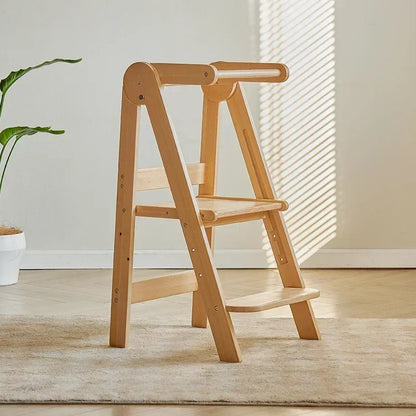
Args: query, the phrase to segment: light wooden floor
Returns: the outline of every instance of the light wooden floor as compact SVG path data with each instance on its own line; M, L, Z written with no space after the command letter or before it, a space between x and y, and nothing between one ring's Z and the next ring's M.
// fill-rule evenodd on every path
M317 317L394 318L416 318L416 270L303 270L303 275L307 285L321 290L321 298L312 301ZM91 316L109 316L109 299L111 283L111 270L50 270L48 271L22 271L18 285L0 288L0 314L49 314L67 316L83 314ZM257 416L274 415L301 416L352 415L375 416L390 415L407 416L416 415L416 409L310 408L267 407L219 406L133 406L109 405L0 405L0 416L45 415L73 416L77 415L96 416L187 415L250 415ZM275 271L269 270L223 270L220 274L227 297L234 297L269 289L277 284ZM157 314L168 318L173 313L190 313L191 298L189 294L177 296L132 306L132 313L150 316ZM290 317L290 311L288 306L260 313L265 317L277 316ZM135 280L140 280L145 277L156 275L161 272L155 271L135 270Z

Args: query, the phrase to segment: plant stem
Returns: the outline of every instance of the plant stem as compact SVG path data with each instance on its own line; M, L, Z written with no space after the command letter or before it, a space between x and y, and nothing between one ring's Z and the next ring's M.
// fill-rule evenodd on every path
M15 139L15 140L12 146L5 163L1 177L0 182L0 194L1 192L2 186L6 170L10 157L13 151L18 140L19 139ZM3 154L4 149L3 147L1 154L2 152Z
M4 151L5 153L6 146L7 145L3 145L2 149L0 153L0 166L1 164L1 160L2 162ZM1 191L1 187L0 186L0 191ZM3 170L4 172L4 167ZM0 193L1 196L1 192Z
M2 113L3 108L5 93L2 93L0 103L0 118Z
M1 151L0 154L0 163L1 165L1 161L5 150L6 146L3 146Z

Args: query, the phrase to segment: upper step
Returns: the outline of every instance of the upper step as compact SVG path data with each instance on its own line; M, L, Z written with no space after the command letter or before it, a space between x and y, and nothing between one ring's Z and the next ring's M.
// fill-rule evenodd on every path
M207 226L227 224L263 218L267 211L278 210L282 211L287 209L288 205L286 201L282 201L270 199L258 199L212 196L199 196L196 199L204 225ZM154 217L163 218L179 218L174 202L168 202L166 203L159 203L151 205L140 205L136 206L136 216Z

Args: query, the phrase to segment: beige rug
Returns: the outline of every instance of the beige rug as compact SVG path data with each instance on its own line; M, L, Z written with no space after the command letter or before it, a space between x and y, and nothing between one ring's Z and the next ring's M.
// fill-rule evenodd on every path
M209 330L191 328L184 322L149 324L135 320L131 329L131 347L125 350L107 347L108 321L76 316L70 319L12 316L4 316L0 317L0 402L125 403L192 403L304 405L416 406L416 319L399 320L351 319L319 319L323 337L322 342L298 340L292 319L260 319L246 318L236 315L235 324L243 355L243 364L229 364L218 361Z

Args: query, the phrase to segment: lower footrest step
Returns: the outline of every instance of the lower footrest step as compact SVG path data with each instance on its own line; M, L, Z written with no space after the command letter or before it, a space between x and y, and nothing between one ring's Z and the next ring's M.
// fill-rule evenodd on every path
M319 290L308 288L278 288L273 290L254 294L229 300L226 301L226 309L230 312L257 312L291 304L297 303L321 296Z

